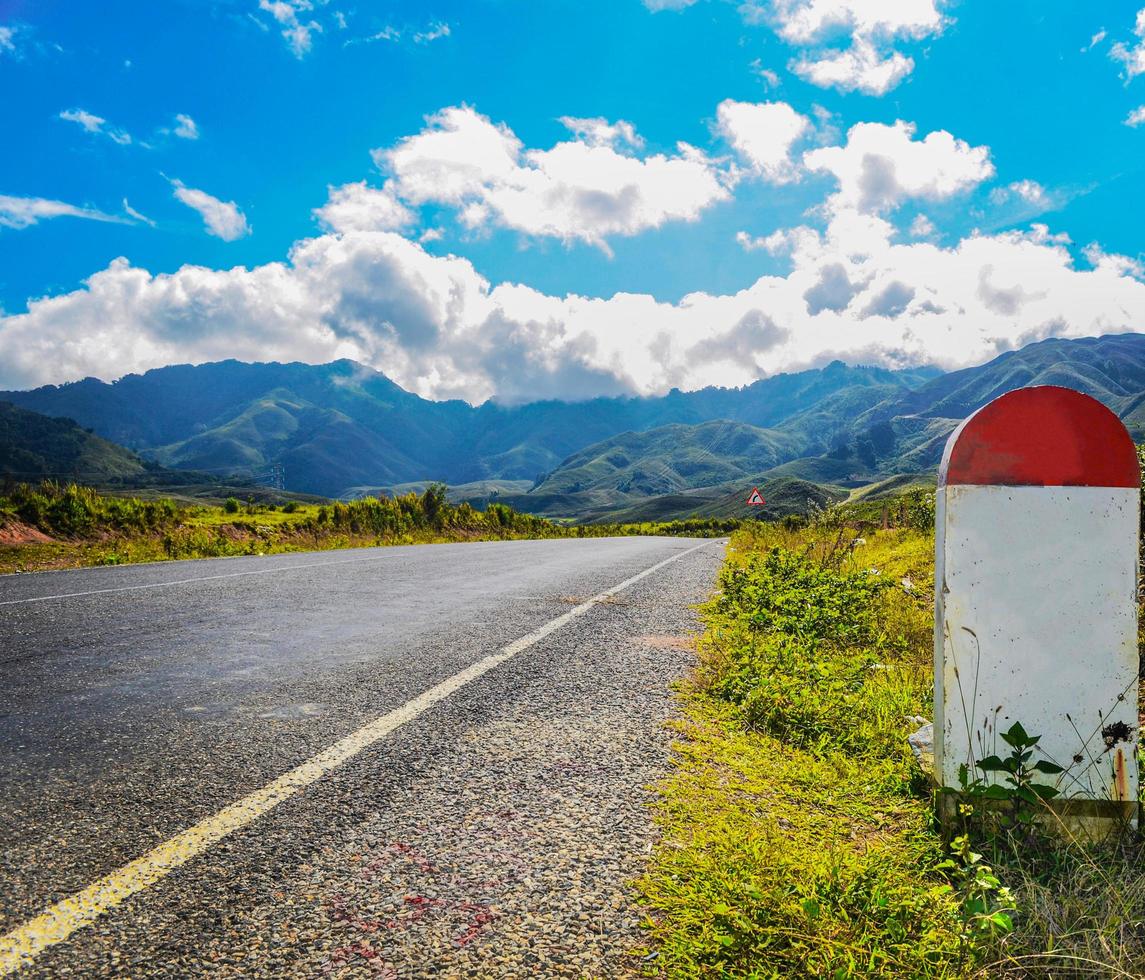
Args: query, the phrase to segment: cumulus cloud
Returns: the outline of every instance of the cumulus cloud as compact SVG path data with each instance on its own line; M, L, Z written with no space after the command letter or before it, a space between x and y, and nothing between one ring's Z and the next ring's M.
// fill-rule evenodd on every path
M757 174L773 182L780 183L796 178L796 169L791 156L792 148L810 128L809 120L784 102L748 103L727 99L717 107L717 125L719 132Z
M188 115L180 113L175 116L176 124L173 132L176 137L189 140L199 140L200 133L197 125L193 118Z
M1145 123L1145 104L1130 112L1125 121L1125 125L1132 127L1137 127Z
M492 285L463 258L434 256L398 233L350 231L299 242L285 261L219 271L190 266L158 276L118 260L70 294L31 301L27 312L0 319L0 385L23 386L95 375L108 378L173 362L227 358L323 361L347 356L381 369L404 387L430 397L526 399L624 392L651 394L672 387L745 384L764 374L797 369L835 357L890 366L937 363L949 368L980 362L1001 351L1047 335L1074 337L1134 330L1145 320L1145 285L1139 263L1092 248L1081 266L1055 237L1043 232L973 235L946 249L930 242L900 242L895 227L877 215L836 211L822 231L805 226L787 231L792 266L786 275L767 275L732 295L693 293L672 304L629 292L608 297L554 296L511 282Z
M328 188L328 202L313 212L315 217L324 228L336 232L372 230L398 230L413 224L417 218L394 195L389 184L380 189L371 187L364 181Z
M632 123L622 120L613 123L602 117L582 118L563 116L559 120L574 136L592 146L627 146L638 150L644 147L644 139L640 137Z
M896 52L884 57L877 50L874 45L858 38L848 49L798 58L792 61L789 67L797 75L812 84L823 88L834 87L844 91L861 91L867 94L882 95L899 84L915 68L913 59Z
M209 234L228 242L236 240L250 234L251 230L246 218L233 201L225 202L199 189L189 188L181 180L170 180L175 197L181 202L199 213L203 219L205 228Z
M44 220L61 217L73 217L112 223L121 223L124 219L89 208L75 206L61 201L43 198L0 195L0 227L19 229L30 227Z
M735 237L736 241L744 251L754 251L761 250L773 255L778 254L788 249L789 243L787 231L780 229L766 236L753 236L746 231L738 231Z
M17 49L15 41L16 35L16 29L10 26L4 25L0 25L0 55L17 55Z
M840 188L828 201L828 207L835 210L850 209L873 213L890 210L909 198L941 200L969 190L993 176L994 169L986 146L973 147L942 130L929 133L924 139L916 141L914 124L898 121L892 125L877 123L861 123L850 128L845 145L812 150L804 156L804 164L810 170L831 173L837 180Z
M729 330L697 342L687 351L686 358L690 361L703 364L723 361L738 365L757 365L761 356L789 338L789 331L777 325L772 318L759 309L748 310Z
M825 310L840 312L848 307L853 297L862 292L864 288L864 283L851 283L846 266L839 262L823 265L819 270L819 279L803 293L808 313L812 316L816 316Z
M894 367L929 363L958 368L1045 336L1078 337L1138 329L1145 320L1145 269L1134 259L1090 247L1075 261L1062 234L1039 224L1025 232L975 233L946 247L928 239L934 227L916 213L909 238L887 219L900 204L942 200L972 189L993 174L988 152L939 131L919 140L910 124L858 124L841 145L811 150L802 161L838 184L808 223L759 235L737 234L741 247L786 254L784 274L767 274L733 294L691 293L672 303L631 292L599 297L547 294L520 283L487 281L464 257L433 255L418 241L413 209L424 203L455 209L468 228L500 227L595 243L669 220L686 220L729 193L730 174L701 153L681 146L673 156L628 153L632 136L617 123L579 119L569 125L582 138L544 150L528 150L510 130L461 106L432 117L424 130L375 156L390 178L378 188L363 182L330 188L328 201L314 213L326 232L296 244L284 261L218 270L189 266L157 276L120 258L71 293L29 301L27 312L0 318L0 386L26 386L96 375L108 378L165 364L226 358L325 361L346 356L378 368L409 390L434 398L523 400L746 384L763 375L841 359ZM238 207L172 180L175 196L200 211L211 232L229 240L250 231ZM0 223L19 228L53 215L96 216L60 202L0 198ZM1019 181L1004 188L1009 195L1037 197L1036 185Z
M880 316L892 318L898 317L908 308L916 293L914 288L904 283L897 281L892 281L874 295L861 311L860 316L865 319L872 316Z
M1138 40L1134 42L1117 42L1110 48L1110 57L1122 63L1124 67L1124 73L1127 80L1131 80L1137 76L1145 73L1145 7L1137 12L1133 32Z
M934 237L937 233L937 228L928 216L920 213L913 220L910 226L909 231L910 235L916 238L929 238Z
M948 21L941 10L944 0L744 0L739 9L748 23L768 23L785 42L801 50L788 66L792 71L810 83L824 88L833 87L845 92L858 91L872 95L882 95L894 88L914 69L914 60L894 49L896 43L905 40L919 40L940 33ZM835 43L841 38L849 39L849 44L842 48Z
M671 221L693 221L712 204L729 198L722 172L702 151L680 142L674 155L656 154L642 157L620 151L618 136L635 136L624 123L611 124L598 120L572 120L592 134L592 141L569 140L547 149L527 149L506 125L498 125L467 106L447 108L429 118L424 130L399 142L395 148L372 151L377 166L392 176L393 193L409 205L439 204L455 208L462 225L472 230L501 226L533 236L553 237L567 243L582 241L608 250L606 239L612 235L632 235ZM613 140L602 142L608 125L614 125Z
M132 143L132 136L124 130L107 126L107 120L83 109L75 108L59 112L58 119L75 123L89 133L105 136L120 145L128 145Z

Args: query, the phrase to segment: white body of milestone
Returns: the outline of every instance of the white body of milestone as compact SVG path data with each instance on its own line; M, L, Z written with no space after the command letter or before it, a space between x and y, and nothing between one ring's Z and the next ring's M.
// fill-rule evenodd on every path
M963 765L969 778L997 779L975 767L984 757L1011 753L1000 735L1018 721L1030 736L1041 736L1030 763L1046 758L1066 771L1036 778L1058 788L1059 798L1128 803L1137 796L1137 577L1140 494L1135 446L1117 418L1097 402L1067 388L1025 388L996 399L969 419L951 436L941 470L936 506L935 763L939 785L958 789Z

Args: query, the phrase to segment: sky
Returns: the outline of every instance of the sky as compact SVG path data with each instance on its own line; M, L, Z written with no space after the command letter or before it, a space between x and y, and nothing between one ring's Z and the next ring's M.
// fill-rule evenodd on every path
M166 2L0 0L0 387L21 388L227 358L311 362L353 357L424 397L513 402L738 385L839 359L861 365L967 367L1042 338L1092 336L1145 329L1145 9L1132 2L909 0L170 0Z

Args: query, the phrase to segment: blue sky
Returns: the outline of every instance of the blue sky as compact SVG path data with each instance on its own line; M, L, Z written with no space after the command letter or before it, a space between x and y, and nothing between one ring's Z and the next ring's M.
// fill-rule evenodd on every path
M0 385L24 385L226 357L317 360L352 355L427 396L520 399L740 383L833 358L884 363L968 364L1030 339L1136 329L1144 323L1145 117L1145 21L1136 4L850 0L482 0L400 3L293 0L86 4L0 0L0 119L7 149L0 161Z

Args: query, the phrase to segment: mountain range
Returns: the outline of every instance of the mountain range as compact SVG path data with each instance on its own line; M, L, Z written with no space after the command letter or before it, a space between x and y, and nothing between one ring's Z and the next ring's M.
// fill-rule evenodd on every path
M1117 412L1138 440L1145 434L1145 335L1125 334L1081 340L1047 340L1003 354L986 364L946 374L934 368L896 370L831 363L821 368L766 378L740 389L710 388L655 397L601 398L579 402L543 401L514 406L430 401L402 389L382 374L346 359L323 365L225 362L165 367L109 383L94 379L24 391L0 392L0 400L43 415L67 418L161 466L257 479L273 467L282 467L289 490L347 497L436 479L454 486L454 494L482 500L494 496L533 512L582 517L613 512L676 514L689 507L714 513L741 499L745 483L768 484L791 501L822 486L851 488L899 474L926 473L936 466L947 436L962 418L999 394L1030 384L1061 384L1092 394Z

